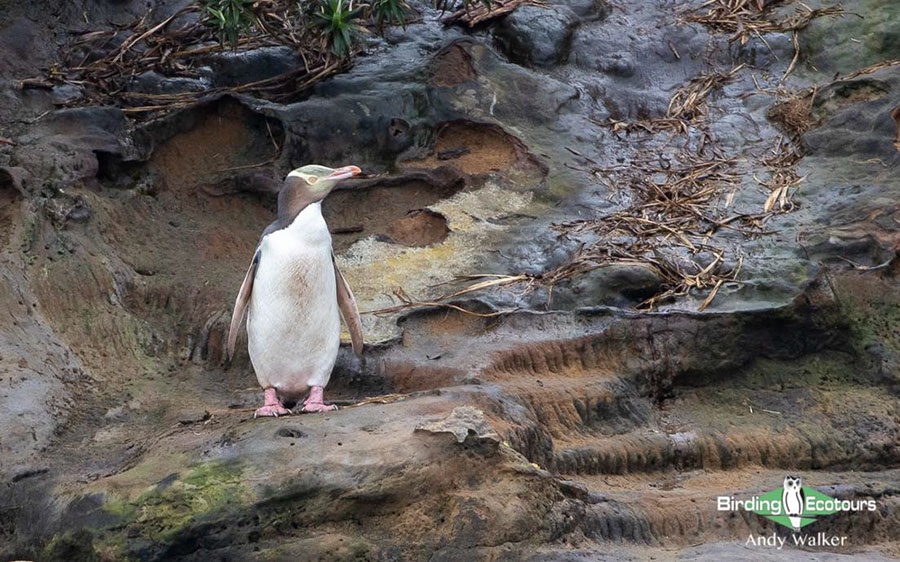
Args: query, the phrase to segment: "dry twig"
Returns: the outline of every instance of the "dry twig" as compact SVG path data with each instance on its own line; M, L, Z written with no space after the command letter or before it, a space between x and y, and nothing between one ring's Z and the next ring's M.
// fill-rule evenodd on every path
M780 20L776 19L775 7L785 2L781 0L709 0L698 8L681 16L680 21L705 25L714 31L731 34L730 41L745 44L754 36L759 37L766 33L779 32L797 32L808 26L811 21L819 17L844 15L845 11L839 6L811 9L801 2L794 15Z
M726 188L737 183L739 177L733 172L734 160L720 158L706 158L693 154L683 153L677 156L678 163L662 167L658 162L637 161L628 166L596 170L619 193L628 188L634 203L625 209L595 219L572 221L555 226L565 236L575 236L588 233L596 237L595 241L581 248L570 262L541 277L542 283L553 283L603 266L626 264L643 266L655 271L662 281L661 291L644 301L639 307L651 309L661 302L697 289L712 289L702 307L708 306L724 282L736 280L742 260L738 249L734 253L735 265L726 265L726 250L708 245L709 237L719 228L735 228L728 225L738 217L726 217L718 204ZM701 258L709 262L702 266Z
M486 280L480 281L452 293L445 294L432 299L424 300L416 300L409 296L402 287L395 287L393 291L394 296L403 303L396 306L375 310L362 312L361 314L385 315L403 311L409 309L427 307L443 307L467 314L482 317L492 317L510 313L514 310L503 310L486 313L477 312L451 302L467 294L493 287L510 285L528 281L533 277L524 274L513 276L509 275L481 274L482 275L464 276L459 279L468 279L489 278Z
M466 7L458 10L444 17L442 21L445 25L456 24L461 24L471 28L510 13L522 4L533 4L542 5L543 3L538 0L501 0L491 2L489 6L481 4L474 8Z
M709 0L700 7L682 16L682 22L700 23L715 31L731 34L729 41L744 45L753 37L757 37L768 45L763 36L767 33L780 32L791 32L794 49L794 55L782 79L786 79L794 69L799 58L800 52L798 32L806 27L816 18L825 16L838 17L846 13L840 5L815 9L812 9L801 2L793 15L783 19L777 19L776 7L784 2L781 0Z
M690 81L675 92L668 103L666 117L662 118L653 118L629 122L611 119L607 122L599 124L610 126L613 132L623 132L627 133L642 132L653 134L664 131L687 135L691 125L701 125L707 109L706 100L712 92L731 81L745 65L741 64L727 72L711 72L694 77Z
M705 100L712 91L728 83L745 65L741 64L726 73L714 72L698 76L690 80L687 85L677 90L670 100L667 109L667 119L692 121L704 117L706 110Z
M167 94L134 91L133 79L149 71L155 71L169 78L197 78L206 55L231 49L216 41L214 29L207 24L208 16L186 17L202 10L198 3L192 3L159 22L151 25L149 13L138 21L122 29L86 33L67 52L62 66L52 68L47 79L29 79L22 82L22 87L49 87L59 83L83 86L87 97L70 103L77 104L117 104L128 114L138 116L190 106L205 97L230 93L242 93L280 102L289 101L315 83L341 70L346 62L334 59L318 33L303 24L289 0L257 0L253 5L254 26L236 44L234 51L243 51L265 46L286 45L296 50L304 63L302 67L268 79L226 87L221 87ZM120 46L111 50L106 47L115 42Z
M736 229L749 235L757 233L731 224L739 224L742 215L727 216L719 203L726 189L737 183L738 177L733 169L736 161L718 157L708 158L683 152L677 156L677 162L663 166L659 161L639 160L624 166L595 169L595 175L602 177L620 194L627 192L633 203L625 209L592 219L570 221L552 226L563 237L592 236L592 243L582 243L566 263L538 275L480 275L464 278L475 282L459 290L427 301L416 301L400 289L395 289L395 295L403 304L369 313L387 314L425 306L441 306L477 316L494 316L512 312L508 310L486 313L471 311L450 301L477 291L518 286L524 295L542 286L550 291L556 284L602 267L628 265L645 267L655 272L661 280L660 290L640 304L639 308L652 309L662 302L695 290L710 290L700 308L708 307L725 282L737 281L743 258L738 248L730 252L708 244L709 237L721 228Z

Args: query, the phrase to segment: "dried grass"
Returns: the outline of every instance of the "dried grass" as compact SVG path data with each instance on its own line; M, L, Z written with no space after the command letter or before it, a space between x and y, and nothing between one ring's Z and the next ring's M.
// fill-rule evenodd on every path
M767 119L779 124L786 133L790 135L792 139L797 139L816 125L818 121L813 114L813 106L815 99L816 89L809 89L796 93L788 93L781 96L781 100L771 106L767 112Z
M733 79L736 74L746 65L742 64L735 67L727 73L713 72L694 77L684 86L678 89L670 100L667 109L667 120L682 120L693 121L703 118L706 113L706 99L712 91L721 87Z
M745 215L728 213L728 205L722 203L726 191L739 183L734 160L716 157L710 158L684 152L677 155L675 161L639 160L625 166L595 169L594 173L615 192L632 202L626 209L592 219L563 222L552 226L561 236L576 239L589 234L593 241L581 244L567 262L542 274L499 275L489 274L465 277L457 280L477 281L457 291L424 301L413 300L401 289L395 289L395 296L402 302L398 306L367 312L374 314L389 314L420 307L439 306L482 317L495 316L512 312L508 310L479 313L453 303L456 298L489 289L519 287L520 297L542 287L551 295L556 284L599 268L615 265L632 265L646 267L656 273L662 281L661 291L639 304L638 308L651 310L661 303L697 290L709 290L699 309L703 310L710 304L724 283L737 281L743 260L739 247L729 251L710 244L711 237L721 228L740 231L749 236L759 234Z
M236 45L234 51L244 51L264 46L286 45L297 51L303 61L303 67L268 79L234 86L171 94L153 94L128 91L129 81L148 71L156 71L167 77L197 78L200 56L230 50L217 42L214 29L206 24L207 18L198 4L190 4L155 25L150 23L151 12L129 26L119 29L86 33L64 55L63 64L50 69L47 79L31 79L30 88L46 82L48 86L61 83L82 86L86 92L86 99L78 100L74 104L117 104L127 113L134 116L189 106L204 97L226 93L244 93L275 101L289 101L313 84L339 71L345 63L335 59L319 34L303 25L292 2L285 0L259 0L253 4L254 26ZM124 31L129 34L118 46L99 58L92 58L92 52L112 44Z
M518 286L523 295L543 286L550 296L556 284L600 268L615 265L629 265L645 267L655 272L663 282L660 291L639 304L638 308L651 310L663 303L696 291L708 291L697 309L702 311L711 304L726 283L738 283L744 257L740 247L725 248L714 237L722 229L736 231L748 238L772 233L763 229L773 216L793 211L796 207L793 197L805 179L795 169L801 157L794 139L814 124L810 109L817 90L813 88L798 94L782 91L776 93L786 98L773 112L793 135L779 139L770 151L758 161L761 171L752 175L767 196L758 212L748 213L731 211L736 188L740 182L735 160L722 157L719 149L704 136L694 152L680 152L673 162L645 156L626 165L607 168L597 166L591 171L615 195L628 198L630 205L623 209L597 218L565 222L552 227L564 237L578 239L588 236L592 241L580 245L567 262L542 274L490 275L461 278L457 281L480 279L458 291L425 301L416 301L400 290L396 294L403 304L372 313L385 314L426 306L441 306L480 316L494 316L512 311L506 310L484 314L471 311L450 302L458 297L487 289ZM713 73L697 77L676 92L669 104L670 117L629 123L612 121L613 131L656 133L671 130L687 135L690 127L702 122L709 93L726 83L739 71L738 67L727 73ZM593 161L573 149L569 151L596 165Z
M427 300L417 300L407 294L403 287L395 287L392 294L401 304L389 307L360 313L382 316L404 311L410 309L426 307L437 307L449 309L480 317L493 317L513 312L513 310L494 311L487 313L480 313L451 302L468 294L494 287L500 287L523 283L531 284L533 277L528 275L479 274L459 277L455 281L461 281L477 279L486 279L472 284L462 289Z
M817 86L793 92L782 90L768 92L780 97L780 101L772 106L767 113L767 119L779 124L788 137L779 139L768 155L759 162L767 169L763 173L766 179L761 179L757 174L753 175L754 180L768 191L768 195L763 205L763 215L760 219L760 224L774 215L792 211L795 207L792 198L806 178L799 176L795 168L801 158L799 138L805 133L819 124L819 119L814 115L813 110L816 98L821 86ZM843 76L837 76L826 87L836 83L850 80L876 72L882 69L900 65L900 60L890 59L860 69ZM897 146L900 151L900 107L892 115L897 122Z
M826 16L837 17L846 13L841 6L812 9L801 2L794 15L780 20L776 19L774 8L785 2L779 0L709 0L698 8L680 15L679 20L683 23L701 23L714 31L732 34L729 41L744 44L752 37L757 37L766 42L763 34L774 32L791 32L794 46L794 56L782 78L786 79L796 67L800 52L797 32L807 26L816 18ZM663 131L671 131L677 134L687 134L689 125L701 125L706 113L706 100L710 93L728 83L745 65L741 64L728 72L712 72L695 77L688 84L678 89L669 102L665 118L654 118L629 122L611 119L603 124L611 127L614 132L644 132L652 134ZM812 125L803 122L805 115L800 110L802 104L783 106L785 124L798 130ZM896 64L900 61L887 61L857 72L872 72L888 64ZM676 57L681 58L674 46L669 44Z
M882 69L900 65L900 59L889 59L857 70L842 77L835 77L835 81L851 80L860 76L874 73Z
M542 287L551 295L556 284L606 266L627 265L646 267L655 272L662 281L661 290L637 306L650 311L666 301L697 291L708 291L697 310L706 310L726 283L738 283L744 257L740 247L724 248L713 238L722 228L736 231L748 238L770 233L763 226L773 217L796 209L793 197L805 179L795 170L802 156L795 140L817 123L812 111L817 87L798 92L770 91L783 99L770 110L768 117L782 124L789 137L780 137L772 149L757 162L763 170L752 175L767 195L758 213L739 213L730 210L739 180L734 160L721 157L721 152L714 145L706 152L707 135L703 137L695 153L681 152L674 163L647 158L612 168L596 167L592 172L616 195L628 197L631 202L625 209L596 218L566 222L552 226L562 237L579 239L588 234L591 242L583 242L564 264L541 274L500 275L490 274L459 278L455 281L477 281L461 289L426 301L415 301L399 288L394 292L403 304L371 313L386 314L427 306L440 306L479 316L496 316L513 310L479 313L449 302L460 297L489 289L519 287L521 296ZM698 76L676 91L669 103L666 117L630 122L610 120L604 124L616 132L653 134L668 131L687 136L693 125L702 129L709 95L735 77L741 66L724 73L715 72ZM721 31L732 31L734 40L745 42L751 36L773 31L793 31L796 48L796 32L818 16L844 14L840 7L804 11L782 22L763 19L777 2L738 0L715 0L705 3L706 15L692 19ZM889 60L861 69L839 79L846 80L899 64L900 60ZM892 114L898 125L897 147L900 151L900 106ZM800 50L795 49L795 56L785 76L794 68ZM569 147L569 151L595 165L593 161ZM756 14L746 22L740 18L747 13Z
M814 106L819 90L837 83L856 79L861 76L867 75L889 67L900 65L900 59L889 59L857 70L843 76L837 75L829 84L793 91L783 89L771 90L760 89L757 91L778 96L780 100L767 111L767 119L779 124L792 140L796 140L805 133L819 124L819 120L813 113Z
M637 132L642 132L650 134L654 134L665 131L671 131L686 135L688 134L688 123L682 119L655 118L628 122L626 121L619 121L612 119L604 123L597 123L606 126L610 126L614 133L618 133L623 132L627 134L631 134Z
M713 92L731 81L745 65L741 64L727 72L711 72L694 77L685 85L677 89L668 103L666 117L662 118L652 118L629 122L612 119L598 124L611 127L614 133L624 132L628 134L639 132L654 134L665 131L670 131L675 134L681 134L688 135L690 126L701 126L707 110L707 98Z
M761 162L767 169L765 173L768 177L764 180L760 179L757 174L753 174L754 180L768 191L768 195L763 205L763 214L759 219L760 225L774 215L790 212L796 208L792 198L799 188L799 185L807 178L799 176L796 170L796 166L802 156L795 147L795 143L788 139L782 137L772 149L767 157L763 158Z
M381 395L377 396L364 398L363 400L357 402L353 402L343 407L349 408L358 407L370 404L388 404L405 400L412 394L408 393L394 393L392 394Z
M773 107L768 117L781 123L791 138L781 138L759 164L765 169L752 177L765 190L766 198L759 213L737 213L730 210L739 180L734 160L722 157L716 145L707 145L710 137L704 134L695 153L678 153L674 163L651 159L638 159L626 166L593 169L595 176L606 184L612 194L627 195L632 203L619 211L592 219L563 222L552 227L564 237L579 239L589 234L591 242L583 243L563 265L538 275L487 275L490 281L479 281L460 290L426 301L415 301L400 289L394 292L402 304L372 313L386 314L423 306L441 306L480 316L493 316L509 312L476 313L449 302L461 296L491 288L519 286L523 295L544 286L551 296L554 285L605 266L630 265L645 267L655 272L662 281L661 290L637 306L648 311L667 301L697 291L708 291L698 310L708 308L726 283L737 283L744 259L740 247L727 249L715 243L714 236L721 229L735 230L748 238L771 233L762 229L769 218L796 209L793 198L804 179L795 170L800 157L793 141L817 123L811 112L816 92L815 88L796 94L777 92L784 99ZM762 0L711 0L682 20L705 24L716 31L732 33L731 41L747 42L750 37L772 32L792 32L796 52L784 76L790 75L799 57L797 32L818 17L844 14L840 6L813 10L803 5L791 18L776 20L771 9L781 2ZM666 117L629 122L611 120L602 124L617 132L654 134L667 131L688 136L692 126L704 130L709 95L735 78L743 64L725 72L711 72L696 77L677 90L668 103ZM853 73L852 77L900 62L887 61Z
M800 52L798 36L798 32L806 27L816 18L828 16L835 17L847 14L840 5L816 9L813 9L801 2L793 15L783 19L776 19L775 8L785 3L781 0L710 0L698 8L682 15L681 22L700 23L714 31L731 34L729 41L745 44L753 37L757 37L765 43L764 34L776 32L791 32L794 49L794 55L782 79L786 79L793 71L799 59Z
M698 8L680 16L681 21L705 25L714 31L731 34L730 41L745 44L753 37L760 37L764 34L776 32L796 32L807 27L812 20L825 16L840 16L846 13L840 5L816 9L812 9L801 2L793 16L780 20L775 19L775 8L786 3L782 0L709 0Z
M735 160L716 157L710 158L683 152L671 164L647 160L634 162L629 165L594 170L615 192L628 194L633 203L627 208L595 219L572 221L554 226L563 235L568 237L592 234L596 240L580 248L573 260L543 277L543 281L553 283L599 267L621 264L641 265L654 271L663 282L661 291L640 304L638 308L652 309L660 303L696 290L712 290L701 306L701 310L710 304L723 283L736 280L743 260L739 249L729 252L709 244L712 235L720 228L737 229L733 225L741 216L727 216L727 205L721 204L725 191L738 183L739 178L734 170Z

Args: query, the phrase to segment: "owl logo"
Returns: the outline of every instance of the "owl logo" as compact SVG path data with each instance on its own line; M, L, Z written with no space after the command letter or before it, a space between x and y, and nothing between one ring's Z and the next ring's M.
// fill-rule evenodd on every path
M795 531L800 530L805 501L805 494L802 488L802 482L800 477L788 475L784 479L782 495L782 507L784 514L788 515L792 526Z

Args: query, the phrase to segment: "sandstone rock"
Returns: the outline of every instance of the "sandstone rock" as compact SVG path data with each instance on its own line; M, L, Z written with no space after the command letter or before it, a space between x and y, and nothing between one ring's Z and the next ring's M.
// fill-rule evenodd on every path
M489 442L495 446L499 445L500 439L485 417L483 412L473 407L466 406L455 408L448 417L438 421L421 424L416 427L416 431L421 431L431 433L451 433L459 444L470 442L474 445Z

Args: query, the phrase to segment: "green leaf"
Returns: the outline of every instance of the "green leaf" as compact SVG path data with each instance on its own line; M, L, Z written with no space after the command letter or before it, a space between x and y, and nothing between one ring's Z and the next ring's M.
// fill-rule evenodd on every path
M220 25L224 24L226 20L224 14L219 10L215 8L211 7L207 7L208 12L212 14L218 21Z

